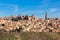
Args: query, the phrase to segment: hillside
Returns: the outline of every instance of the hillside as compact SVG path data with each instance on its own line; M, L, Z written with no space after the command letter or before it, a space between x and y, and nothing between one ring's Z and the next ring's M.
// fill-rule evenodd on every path
M60 19L58 18L53 18L51 19L50 17L50 19L46 17L45 19L41 18L38 18L34 16L15 16L17 17L12 16L14 17L10 17L6 18L8 17L0 18L0 40L60 40L60 32L59 34L60 30Z
M40 33L36 32L37 33L33 32L24 32L16 33L18 32L13 32L11 33L0 33L0 40L60 40L60 34L58 33L48 33L40 32L42 33L38 32Z
M30 16L26 15L28 16L15 16L5 17L1 17L0 20L0 31L7 32L12 32L16 30L18 30L20 33L20 31L27 32L60 32L60 19L58 18L48 18L46 15L44 19L42 18L38 18L35 16Z

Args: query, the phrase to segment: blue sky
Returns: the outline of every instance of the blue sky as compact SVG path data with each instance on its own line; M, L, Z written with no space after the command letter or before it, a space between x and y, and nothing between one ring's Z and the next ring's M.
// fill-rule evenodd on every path
M44 17L44 16L47 11L49 17L60 17L60 0L0 0L0 16L5 16L16 15L20 15L18 14L23 15L32 15L33 14L38 17Z

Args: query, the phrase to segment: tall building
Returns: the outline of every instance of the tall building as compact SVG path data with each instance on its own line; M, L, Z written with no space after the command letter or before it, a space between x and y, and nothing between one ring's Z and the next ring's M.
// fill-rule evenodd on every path
M46 21L48 19L48 15L46 11L45 17Z

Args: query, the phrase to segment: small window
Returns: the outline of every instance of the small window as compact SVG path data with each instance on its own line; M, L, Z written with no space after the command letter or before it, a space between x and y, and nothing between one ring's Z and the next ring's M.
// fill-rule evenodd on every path
M50 26L52 26L52 23L47 24Z
M5 24L1 24L1 26L5 26Z

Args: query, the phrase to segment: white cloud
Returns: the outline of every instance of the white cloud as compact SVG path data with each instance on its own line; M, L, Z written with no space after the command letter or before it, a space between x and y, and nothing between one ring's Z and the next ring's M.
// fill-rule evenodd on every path
M47 11L49 12L53 12L51 13L58 11L58 9L56 8L52 8Z
M51 8L47 11L50 17L59 17L60 15L60 8Z
M18 6L13 4L6 4L0 3L0 6L6 6L10 8L11 8L12 11L13 9L13 13L16 13L18 10Z
M29 11L25 10L27 11L22 11L21 13L25 14L28 13L32 13L30 14L37 13L43 13L45 11L39 10L27 10Z
M0 3L0 5L6 5L9 6L13 4L6 4Z
M18 10L18 5L17 7L15 4L13 13L16 13Z

